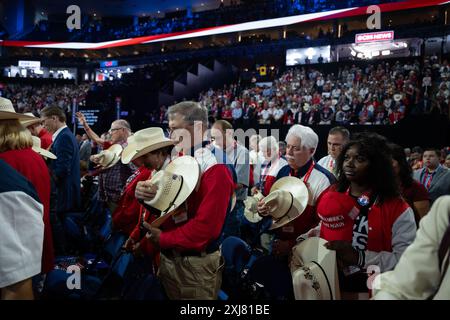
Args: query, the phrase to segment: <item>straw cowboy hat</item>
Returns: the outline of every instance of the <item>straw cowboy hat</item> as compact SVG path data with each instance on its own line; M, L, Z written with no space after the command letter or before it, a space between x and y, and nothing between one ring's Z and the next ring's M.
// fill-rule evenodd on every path
M263 219L263 217L258 214L257 209L257 205L258 203L263 197L262 193L259 192L253 196L247 198L244 202L245 207L244 212L244 216L249 222L253 223L257 223Z
M52 159L57 159L56 155L55 155L49 151L42 148L41 147L41 142L40 138L36 137L37 136L32 136L33 142L32 150L44 157Z
M114 145L94 156L95 157L99 158L99 160L97 164L101 166L103 169L107 169L115 165L120 159L121 154L123 149L121 145L119 144L114 144Z
M27 115L21 114L16 112L10 100L2 97L0 97L0 120L31 120L35 118L36 117L31 117Z
M122 163L127 164L133 160L152 151L168 146L174 145L174 141L165 137L164 133L162 129L158 127L153 127L151 128L147 128L136 132L133 136L129 137L127 142L128 144L124 149L122 153Z
M394 97L394 101L398 102L398 101L402 100L403 96L403 95L399 93L395 93L397 94L394 94L393 99Z
M303 181L295 177L283 177L274 183L270 191L269 195L262 199L265 205L269 207L269 211L267 215L271 216L273 220L272 224L269 230L272 230L281 227L300 216L306 208L309 197L309 192Z
M32 120L22 120L20 121L21 123L24 127L28 127L35 124L43 122L42 121L42 119L38 117L34 116L34 114L30 112L28 113L24 113L24 115L29 116L33 118Z
M327 249L324 245L327 241L318 237L312 237L301 242L293 248L292 253L291 271L295 298L297 300L340 300L340 293L335 251Z
M149 201L145 201L146 204L161 211L161 216L152 222L152 226L159 226L170 216L176 213L178 213L176 209L181 206L195 189L200 178L200 166L195 158L188 156L181 156L168 164L166 168L155 173L151 179L151 183L158 186L158 189L154 198Z

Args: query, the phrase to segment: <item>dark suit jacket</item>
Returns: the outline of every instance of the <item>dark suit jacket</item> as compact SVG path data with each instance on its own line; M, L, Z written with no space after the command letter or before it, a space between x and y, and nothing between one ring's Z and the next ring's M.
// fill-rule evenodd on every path
M450 195L450 170L443 167L442 166L434 176L431 182L430 187L428 191L430 199L431 204L439 197L443 195ZM414 171L414 179L421 183L425 172L426 168L425 168Z
M56 209L58 213L76 210L80 207L80 171L79 148L75 137L70 130L66 126L58 135L52 145L51 150L57 157L57 159L53 160L50 167L57 194L57 204Z

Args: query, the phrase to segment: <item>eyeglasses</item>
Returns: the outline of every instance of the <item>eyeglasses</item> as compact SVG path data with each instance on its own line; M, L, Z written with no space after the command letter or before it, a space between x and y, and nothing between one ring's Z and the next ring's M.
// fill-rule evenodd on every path
M119 128L111 128L109 131L109 133L111 133L118 130L123 129L125 128L121 127Z

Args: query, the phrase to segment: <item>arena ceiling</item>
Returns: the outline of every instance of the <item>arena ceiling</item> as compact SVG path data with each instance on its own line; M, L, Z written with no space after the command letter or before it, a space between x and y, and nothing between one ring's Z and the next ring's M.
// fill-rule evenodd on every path
M218 8L220 4L221 0L158 0L154 1L132 0L101 0L97 1L87 0L31 0L34 6L38 12L44 12L44 15L65 13L67 7L74 4L79 6L82 13L103 15L106 16L132 16L155 15L159 11L163 12L168 11L184 10L188 5L195 11L201 8L205 10Z

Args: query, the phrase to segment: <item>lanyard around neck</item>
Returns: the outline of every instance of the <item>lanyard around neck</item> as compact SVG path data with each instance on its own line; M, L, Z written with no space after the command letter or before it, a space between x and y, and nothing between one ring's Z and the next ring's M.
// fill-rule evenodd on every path
M313 171L315 165L315 161L313 159L310 166L311 167L309 167L307 172L306 173L303 177L303 182L306 184L308 181L312 172L312 169ZM293 176L292 171L292 169L289 175L289 176ZM294 171L294 176L296 176L295 172Z

